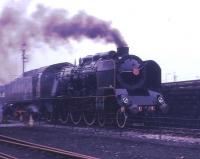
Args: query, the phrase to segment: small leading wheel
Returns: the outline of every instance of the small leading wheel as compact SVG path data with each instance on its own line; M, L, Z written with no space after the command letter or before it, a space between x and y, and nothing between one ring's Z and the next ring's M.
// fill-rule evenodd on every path
M65 124L68 122L69 118L69 113L66 111L62 112L61 111L59 119L60 123Z
M98 114L97 118L99 126L102 127L105 125L105 114L103 110L99 111L98 110Z
M77 111L71 111L70 113L70 117L72 122L74 125L78 125L80 123L81 119L81 113Z
M116 113L116 122L118 127L120 128L124 128L126 124L127 118L126 111L125 113L125 109L126 108L122 107L118 109Z

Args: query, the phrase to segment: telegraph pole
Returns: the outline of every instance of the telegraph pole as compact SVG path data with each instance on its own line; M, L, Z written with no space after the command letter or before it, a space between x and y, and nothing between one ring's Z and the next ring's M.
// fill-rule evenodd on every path
M177 76L175 72L174 71L173 76L174 82L178 81L177 80Z
M165 76L165 82L168 82L168 76L172 74L170 73L166 73Z
M22 74L24 77L25 68L25 64L26 60L25 62L26 58L25 56L26 52L26 44L24 43L23 42L21 50L22 52Z

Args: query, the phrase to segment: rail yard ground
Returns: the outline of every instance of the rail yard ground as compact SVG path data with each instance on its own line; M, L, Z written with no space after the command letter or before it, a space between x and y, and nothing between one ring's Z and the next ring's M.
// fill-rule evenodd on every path
M147 132L143 133L130 130L121 132L112 129L90 128L63 126L43 125L31 128L26 127L19 125L12 127L7 127L3 124L0 128L0 134L9 136L44 145L51 146L92 156L105 159L119 159L117 158L143 159L200 159L200 138L189 137L173 136L165 134L152 134ZM16 151L16 148L7 146L0 143L0 150L4 152L15 156L19 158L35 158L35 152L24 151L23 148L18 148ZM52 156L47 154L42 153L36 158L52 158Z

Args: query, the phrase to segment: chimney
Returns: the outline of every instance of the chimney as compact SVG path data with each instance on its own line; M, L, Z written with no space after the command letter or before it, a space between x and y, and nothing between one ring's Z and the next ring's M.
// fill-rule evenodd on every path
M129 53L129 47L118 47L117 50L117 54L119 54L119 56L122 56L130 54Z

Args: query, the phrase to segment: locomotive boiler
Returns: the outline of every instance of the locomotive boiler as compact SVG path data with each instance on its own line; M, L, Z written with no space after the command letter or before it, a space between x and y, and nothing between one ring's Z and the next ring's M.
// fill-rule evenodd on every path
M156 62L151 60L147 61L143 61L138 57L134 55L129 55L129 47L121 47L116 50L103 53L99 53L81 58L77 66L69 63L61 63L26 72L23 77L21 77L6 85L5 88L6 107L13 110L15 112L23 112L31 114L39 114L49 120L58 120L63 123L66 123L70 118L73 124L79 124L82 118L87 125L91 125L97 122L101 127L105 124L107 119L111 117L116 120L117 126L121 128L125 126L128 116L143 114L151 114L155 112L166 112L167 106L161 93L160 94L161 82L161 70L159 66Z

